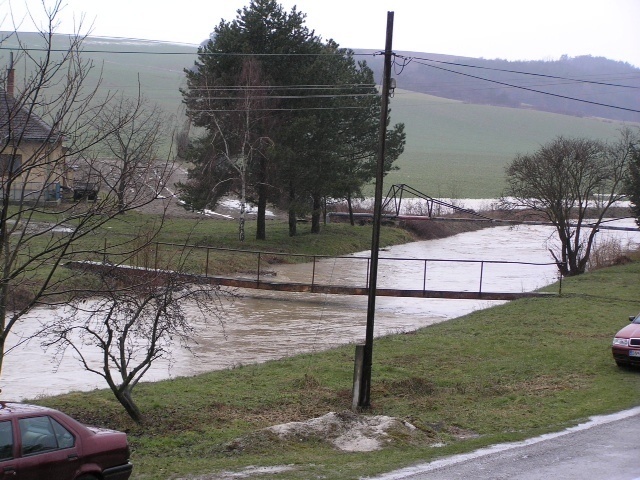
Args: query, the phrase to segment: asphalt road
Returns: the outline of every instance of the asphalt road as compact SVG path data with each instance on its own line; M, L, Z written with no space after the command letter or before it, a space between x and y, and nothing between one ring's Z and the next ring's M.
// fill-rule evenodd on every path
M467 454L450 457L425 464L396 471L376 478L380 480L443 480L462 479L485 480L515 479L524 480L552 479L573 480L640 480L640 407L613 415L594 417L588 422L561 432L545 435L521 442L497 445Z

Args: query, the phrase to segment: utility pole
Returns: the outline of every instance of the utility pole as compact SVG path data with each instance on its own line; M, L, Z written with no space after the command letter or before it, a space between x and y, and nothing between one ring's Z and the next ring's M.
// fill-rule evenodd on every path
M390 91L393 27L394 12L388 12L385 50L384 57L384 69L382 89L382 98L379 134L379 145L376 174L371 257L369 275L368 303L365 342L363 353L362 372L359 388L358 408L370 408L370 394L372 370L375 310L375 305L377 286L377 277L382 200L385 153L387 120Z

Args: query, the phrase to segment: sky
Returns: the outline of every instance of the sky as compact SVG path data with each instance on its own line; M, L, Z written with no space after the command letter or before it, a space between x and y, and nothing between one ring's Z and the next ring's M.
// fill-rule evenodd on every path
M565 54L571 57L582 55L602 56L627 62L640 68L640 0L436 0L280 0L287 12L296 4L298 10L307 14L307 26L325 39L332 38L345 48L385 49L387 12L394 11L393 50L515 60L554 60ZM221 19L234 20L237 10L248 4L250 0L182 0L178 2L151 0L60 0L63 6L56 32L73 34L82 20L81 32L98 36L136 38L192 44L198 44L207 38ZM43 25L42 3L50 7L55 0L0 0L0 12L6 12L0 30L14 30L11 12L19 31L34 31ZM33 18L26 17L27 3Z

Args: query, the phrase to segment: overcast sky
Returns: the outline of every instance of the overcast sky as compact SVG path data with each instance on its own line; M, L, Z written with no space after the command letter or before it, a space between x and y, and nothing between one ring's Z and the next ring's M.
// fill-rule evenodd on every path
M387 12L394 11L393 50L515 60L557 59L563 54L574 56L590 54L628 62L640 68L640 0L431 0L280 0L287 11L294 5L307 15L307 26L326 39L333 38L343 47L356 48L384 49ZM84 15L83 34L91 27L91 34L101 36L137 38L197 44L207 38L220 19L233 20L237 10L247 4L250 0L182 0L178 2L155 0L61 0L65 7L59 17L58 33L71 33ZM15 20L22 22L18 30L35 31L34 23L25 14L26 4L42 27L42 0L0 0L1 10L8 13L10 6ZM6 16L1 30L13 30L11 18ZM46 5L51 5L53 0L44 0Z

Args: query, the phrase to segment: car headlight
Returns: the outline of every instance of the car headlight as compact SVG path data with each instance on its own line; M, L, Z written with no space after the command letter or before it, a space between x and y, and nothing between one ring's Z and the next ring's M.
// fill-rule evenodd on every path
M615 337L613 340L613 345L616 346L625 346L625 347L629 346L629 339L625 338L623 338Z

